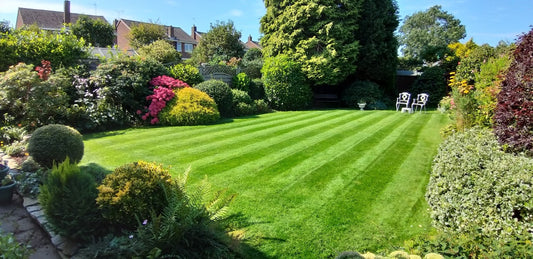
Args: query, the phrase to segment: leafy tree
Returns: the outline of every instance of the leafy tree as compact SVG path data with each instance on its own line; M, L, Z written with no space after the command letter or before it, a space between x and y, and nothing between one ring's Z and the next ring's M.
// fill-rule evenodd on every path
M260 29L264 35L261 41L264 57L272 57L281 54L286 54L302 64L302 69L306 76L313 84L318 85L324 84L335 85L345 80L347 76L355 73L359 47L359 43L356 35L360 13L361 0L354 1L338 0L307 0L285 1L265 0L266 14L262 17Z
M244 47L240 41L241 33L236 30L232 21L224 22L218 21L215 25L211 24L211 29L202 38L197 47L193 50L192 57L193 63L199 64L208 62L214 59L220 59L226 61L233 57L242 58L244 54Z
M447 12L442 10L441 6L436 5L423 12L418 12L405 18L404 24L400 28L400 43L402 47L402 51L403 55L409 58L413 58L423 60L427 62L433 62L442 59L448 52L447 46L452 43L457 42L466 36L465 26L457 19L452 15Z
M398 42L394 33L399 24L398 17L398 8L395 0L364 0L362 2L360 19L358 23L359 27L356 37L360 45L357 65L356 78L359 80L369 80L378 83L388 94L395 94L395 90L394 86L396 70L398 62L397 56Z
M81 15L77 22L71 26L72 33L78 37L86 39L85 41L95 46L100 47L110 46L113 45L114 35L114 30L113 26L101 19L92 19L87 16Z
M181 55L171 44L164 40L158 40L146 45L142 46L138 49L138 53L143 57L152 58L164 64L171 63L175 64L181 60Z
M136 49L144 45L147 45L158 40L165 39L166 35L164 28L162 25L151 23L136 23L132 25L129 36L130 38L130 46Z

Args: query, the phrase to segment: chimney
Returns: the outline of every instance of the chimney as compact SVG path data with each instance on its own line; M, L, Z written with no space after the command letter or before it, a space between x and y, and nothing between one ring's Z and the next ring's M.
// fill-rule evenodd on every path
M197 28L194 24L191 29L191 37L195 40L197 40L196 34Z
M168 37L173 38L174 38L174 30L173 26L169 25L171 26L167 27L167 33Z
M71 23L71 19L70 6L70 2L71 1L67 0L64 3L64 18L63 22L66 24Z
M248 42L252 42L252 37L253 36L249 35L248 40Z

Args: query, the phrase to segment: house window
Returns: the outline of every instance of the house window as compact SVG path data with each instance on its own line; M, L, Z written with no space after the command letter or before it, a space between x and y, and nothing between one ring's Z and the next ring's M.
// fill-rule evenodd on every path
M185 44L185 52L190 53L192 53L193 49L193 44Z
M181 42L177 42L176 46L176 50L179 52L182 52L182 43Z

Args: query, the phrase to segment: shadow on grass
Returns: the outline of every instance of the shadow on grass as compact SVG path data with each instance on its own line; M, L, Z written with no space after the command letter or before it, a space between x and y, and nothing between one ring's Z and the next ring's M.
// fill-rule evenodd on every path
M258 244L262 242L271 242L282 243L287 241L284 239L274 237L254 236L252 237L247 237L239 241L239 251L242 258L247 258L272 259L276 257L269 256L265 254L254 246L254 244ZM234 231L242 230L247 228L253 225L260 224L271 223L269 222L254 222L250 221L248 216L247 216L242 213L235 213L226 218L223 223L227 229Z

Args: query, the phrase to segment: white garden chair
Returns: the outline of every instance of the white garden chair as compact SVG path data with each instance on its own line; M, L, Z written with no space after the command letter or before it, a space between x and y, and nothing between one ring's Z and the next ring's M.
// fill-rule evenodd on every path
M400 107L400 106L405 105L405 108L409 108L409 105L411 94L407 92L403 92L399 94L399 96L396 101L396 111L398 111Z
M425 93L420 93L422 94L418 94L416 100L413 101L411 108L413 111L414 112L416 111L417 107L420 107L420 111L422 111L422 109L426 110L426 104L429 98L429 95Z

